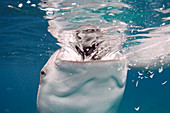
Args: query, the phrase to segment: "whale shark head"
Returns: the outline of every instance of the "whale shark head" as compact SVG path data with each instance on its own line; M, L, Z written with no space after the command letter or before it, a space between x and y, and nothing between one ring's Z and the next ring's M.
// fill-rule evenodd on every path
M111 36L105 34L102 30L90 25L80 26L74 31L70 33L69 38L65 37L59 40L61 48L54 53L50 58L46 64L41 71L40 76L40 81L37 99L37 103L38 109L40 113L116 113L121 99L124 91L126 79L127 72L126 61L123 56L117 49L113 49L111 43L117 40L114 38L109 40L105 40ZM115 46L119 47L121 45L115 42Z
M80 26L73 31L69 31L61 32L63 34L58 37L60 43L58 44L62 46L61 50L66 51L70 54L68 56L71 56L76 58L71 59L74 61L84 61L103 60L111 60L115 59L115 53L119 52L120 48L121 50L122 43L122 39L120 42L120 37L112 35L112 36L107 34L103 29L100 29L92 25L89 24L87 25ZM62 55L62 61L63 60L69 60L67 59L68 57L65 59L63 57L68 55ZM74 53L75 53L74 56L70 55ZM77 56L77 58L75 57ZM68 34L70 35L67 35Z

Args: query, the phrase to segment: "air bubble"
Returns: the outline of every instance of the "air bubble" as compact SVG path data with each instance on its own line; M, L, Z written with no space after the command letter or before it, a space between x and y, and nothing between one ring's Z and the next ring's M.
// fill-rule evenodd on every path
M140 107L141 106L133 108L137 111L139 111Z
M133 23L133 21L129 21L129 23Z
M89 51L89 48L87 48L86 51Z
M153 74L149 76L151 77L149 78L153 78L154 74Z
M46 14L47 16L51 16L55 14L54 13L53 11L47 11Z
M24 4L20 3L19 2L18 7L22 8L20 7L23 7L23 5Z
M136 82L136 87L138 87L139 81Z
M32 7L36 7L36 4L31 4Z
M166 81L161 84L162 85L164 85L168 82Z
M32 2L29 0L25 3L30 4Z
M15 8L11 5L8 5L9 8Z
M158 71L160 74L163 70L163 67L162 67L158 69Z
M72 3L72 5L76 5L76 3Z
M121 67L117 69L119 70L118 71L122 70L124 68Z
M145 76L143 76L147 79L149 77Z
M143 73L138 72L139 75L143 75Z
M165 25L165 23L162 23L162 25Z

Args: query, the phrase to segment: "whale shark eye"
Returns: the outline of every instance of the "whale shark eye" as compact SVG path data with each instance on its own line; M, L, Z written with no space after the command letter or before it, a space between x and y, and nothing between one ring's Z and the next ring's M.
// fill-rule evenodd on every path
M44 76L47 74L43 71L41 71L40 74Z

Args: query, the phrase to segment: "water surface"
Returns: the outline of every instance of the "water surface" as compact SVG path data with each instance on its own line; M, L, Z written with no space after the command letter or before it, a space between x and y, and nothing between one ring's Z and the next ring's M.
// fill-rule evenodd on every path
M78 26L84 24L92 24L106 30L110 35L114 35L122 37L126 39L126 43L123 45L124 47L133 45L132 40L144 38L159 37L163 36L168 37L169 35L169 26L170 2L166 0L127 0L119 1L107 0L83 1L76 1L68 0L63 3L63 1L46 1L46 3L42 3L41 1L32 0L29 5L27 1L8 0L1 2L0 7L0 69L1 73L0 80L0 113L38 113L36 106L36 98L39 81L39 73L41 69L53 52L54 52L60 47L55 44L57 40L52 32L47 32L53 28L48 28L50 21L58 23L52 25L56 27L54 30L73 30ZM156 70L152 73L146 74L146 72L141 70L129 70L126 88L124 96L120 105L119 112L117 113L170 113L169 109L170 93L169 89L170 87L169 83L170 77L169 78L170 69L163 69L163 71L159 70ZM47 9L49 7L56 10L55 11ZM58 6L53 4L61 3ZM38 3L41 7L41 11L39 7ZM61 18L65 15L64 19ZM19 5L21 3L24 5Z

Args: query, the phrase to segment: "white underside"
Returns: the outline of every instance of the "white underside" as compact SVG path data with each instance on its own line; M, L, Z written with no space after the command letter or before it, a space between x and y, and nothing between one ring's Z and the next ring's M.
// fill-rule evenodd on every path
M47 74L42 80L39 88L38 103L38 108L40 113L117 113L117 110L124 91L126 81L127 69L126 65L127 65L125 60L100 61L84 62L78 62L66 61L56 60L58 55L57 51L50 59L47 63L43 70L48 70Z

